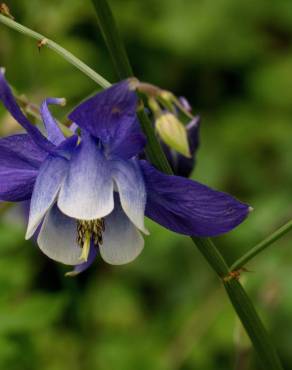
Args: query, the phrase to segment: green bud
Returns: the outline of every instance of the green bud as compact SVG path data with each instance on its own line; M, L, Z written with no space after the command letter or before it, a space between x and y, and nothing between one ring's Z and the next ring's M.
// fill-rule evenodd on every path
M159 105L155 99L153 98L149 98L148 101L149 108L150 108L152 112L156 115L160 114L161 110L160 106Z
M159 95L160 95L161 98L172 103L176 98L175 98L174 94L166 90L162 90Z
M163 142L171 148L175 150L183 155L187 157L191 157L187 135L186 129L184 125L180 122L174 114L168 112L160 115L156 120L156 129Z

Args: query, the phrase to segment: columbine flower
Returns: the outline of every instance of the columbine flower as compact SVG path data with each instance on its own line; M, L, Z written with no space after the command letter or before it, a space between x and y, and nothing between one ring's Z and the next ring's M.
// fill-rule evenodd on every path
M37 242L43 252L55 260L71 265L76 265L87 261L94 253L95 247L99 247L100 253L106 261L117 264L128 262L137 256L143 248L144 241L138 229L147 233L144 224L144 214L146 195L143 178L136 162L132 158L144 147L145 139L140 131L135 113L137 101L135 93L129 90L127 81L87 101L87 104L96 104L97 111L91 108L91 113L98 116L98 126L83 130L80 145L68 147L67 142L73 143L72 137L66 140L48 110L47 103L60 103L60 100L48 99L42 104L41 114L48 132L48 140L27 119L20 110L2 73L0 87L0 98L13 117L28 130L29 135L16 135L0 140L1 161L0 166L1 183L0 188L0 199L6 201L20 201L31 198L29 219L26 238L31 238L42 222ZM72 113L72 117L86 114L86 107L81 113L79 109ZM114 190L120 195L114 197ZM92 135L88 132L93 130Z
M213 190L196 182L181 177L162 174L146 161L139 160L138 156L145 146L145 139L140 130L136 116L137 98L131 82L125 81L115 85L80 104L68 117L80 127L82 132L80 142L77 146L75 136L66 140L46 107L48 102L60 102L55 100L44 101L41 112L48 134L48 140L29 123L18 107L7 84L1 74L0 87L0 98L11 113L27 131L29 135L17 135L0 139L0 199L11 201L31 199L27 238L31 237L41 224L38 243L42 251L54 260L71 265L76 265L75 274L90 266L99 251L104 260L113 264L121 264L129 262L138 256L143 248L144 242L141 232L147 233L144 224L144 214L169 229L185 235L214 236L229 231L242 222L248 214L249 207L227 194Z

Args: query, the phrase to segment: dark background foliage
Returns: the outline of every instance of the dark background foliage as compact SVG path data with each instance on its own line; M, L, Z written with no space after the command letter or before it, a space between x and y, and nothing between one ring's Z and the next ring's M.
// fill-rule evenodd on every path
M94 370L126 370L133 369L172 370L259 369L248 341L238 323L218 280L189 240L149 223L150 232L144 253L134 263L121 267L113 267L99 261L87 272L75 279L65 278L66 268L48 260L32 242L24 242L24 210L20 207L11 210L0 219L0 368L11 370ZM292 170L292 3L288 0L159 0L111 0L112 5L127 47L137 78L157 84L189 99L197 113L202 115L201 146L194 178L218 189L229 192L252 205L255 210L248 220L235 231L217 239L219 247L230 262L291 217ZM8 79L19 93L38 105L46 96L67 97L67 107L53 109L61 120L75 104L97 89L94 83L48 49L37 50L35 41L0 25L0 65L5 66ZM48 36L67 48L111 81L115 78L90 1L64 0L18 0L6 2L18 21ZM292 369L291 337L292 325L292 239L288 235L252 262L242 279L262 316L279 350L286 369ZM1 136L18 129L16 124L1 107Z

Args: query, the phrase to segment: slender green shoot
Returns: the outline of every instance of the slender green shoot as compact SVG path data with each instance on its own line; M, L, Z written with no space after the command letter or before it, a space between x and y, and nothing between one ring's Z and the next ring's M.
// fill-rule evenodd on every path
M75 56L71 53L59 45L55 42L47 38L43 35L30 29L30 28L24 26L5 16L0 14L0 23L1 23L21 33L38 40L38 47L41 48L46 46L56 52L71 64L73 65L103 88L107 88L111 85L108 81Z
M130 77L134 75L123 43L120 35L117 28L113 15L109 6L106 0L92 0L96 13L101 31L111 57L114 67L119 79L124 79Z
M292 220L291 220L277 230L275 232L259 243L252 248L245 254L233 263L231 267L230 266L231 271L239 270L241 268L245 265L252 259L286 234L291 230L292 230Z

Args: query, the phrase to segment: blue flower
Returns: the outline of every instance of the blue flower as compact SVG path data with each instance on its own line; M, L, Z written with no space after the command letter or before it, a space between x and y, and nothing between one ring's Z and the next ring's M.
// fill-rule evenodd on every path
M204 237L217 235L230 231L245 219L250 208L227 194L213 190L199 183L182 177L163 174L146 161L138 159L146 143L136 116L137 97L132 84L127 81L121 82L83 102L68 116L81 130L81 138L74 135L66 139L48 109L48 104L59 104L63 102L59 99L46 99L41 107L41 115L47 131L47 138L28 121L18 106L2 73L0 79L0 99L13 116L26 130L28 134L16 135L0 139L0 201L20 201L30 199L30 213L26 238L31 238L41 224L37 241L41 250L51 258L62 263L76 266L74 273L80 272L89 266L99 252L105 261L112 264L121 264L129 262L136 258L143 249L144 241L141 232L147 234L144 224L145 215L167 228L182 234Z

